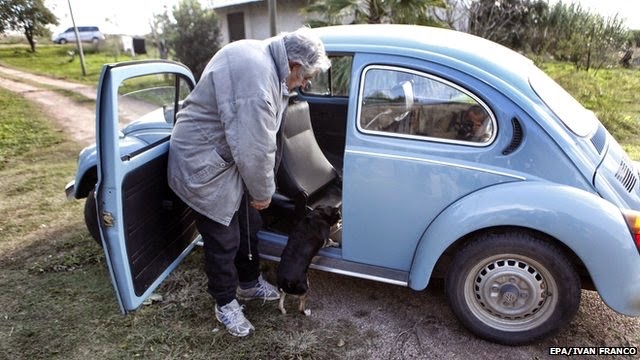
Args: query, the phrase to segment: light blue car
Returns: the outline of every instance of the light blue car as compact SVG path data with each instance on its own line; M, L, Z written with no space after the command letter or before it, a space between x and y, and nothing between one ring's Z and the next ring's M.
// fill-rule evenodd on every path
M537 341L552 334L570 322L578 309L582 288L595 289L610 308L629 316L640 316L640 193L636 166L597 119L525 57L492 42L463 33L434 28L400 25L353 25L315 29L324 42L334 65L291 99L281 134L284 156L277 175L278 190L269 209L264 211L261 254L266 259L278 261L294 220L321 203L342 207L342 222L334 225L332 237L340 246L322 249L312 264L316 269L423 290L434 277L443 277L450 306L461 322L475 335L499 343L515 345ZM122 312L134 311L199 242L190 210L168 189L166 179L168 142L175 113L195 82L190 71L179 63L151 61L105 65L100 79L95 145L80 153L77 176L66 188L69 198L87 198L85 218L92 235L103 245Z

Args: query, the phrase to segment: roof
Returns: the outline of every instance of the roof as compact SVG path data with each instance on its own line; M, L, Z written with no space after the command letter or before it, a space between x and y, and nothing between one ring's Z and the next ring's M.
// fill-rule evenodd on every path
M375 52L408 56L414 56L433 61L452 67L473 69L474 74L483 73L489 76L496 77L512 83L518 83L522 85L528 81L527 76L532 66L532 61L514 51L494 42L467 33L446 29L413 25L385 24L360 24L325 27L313 29L322 39L328 51L352 51Z
M250 3L266 1L264 0L214 0L212 8L214 9L218 9L232 6Z

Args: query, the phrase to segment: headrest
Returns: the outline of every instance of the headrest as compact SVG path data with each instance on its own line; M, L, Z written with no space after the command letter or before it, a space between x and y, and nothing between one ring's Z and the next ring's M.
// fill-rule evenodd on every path
M307 101L297 101L288 105L284 120L284 136L287 138L291 138L307 130L312 130L309 111L309 107Z

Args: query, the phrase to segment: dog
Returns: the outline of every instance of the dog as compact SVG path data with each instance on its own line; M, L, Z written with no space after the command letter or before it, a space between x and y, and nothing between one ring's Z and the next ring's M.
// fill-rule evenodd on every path
M337 245L329 238L331 226L339 221L341 216L339 208L325 206L321 206L313 210L294 226L289 236L287 244L283 250L277 272L277 283L280 293L279 309L283 315L287 313L284 307L285 294L299 296L299 311L308 317L311 312L306 307L307 296L309 288L307 272L313 258L322 247Z

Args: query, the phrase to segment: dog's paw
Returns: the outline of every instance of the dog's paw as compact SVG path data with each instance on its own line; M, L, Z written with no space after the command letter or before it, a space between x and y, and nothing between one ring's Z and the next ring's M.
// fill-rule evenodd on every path
M336 242L330 238L329 238L325 241L324 246L325 247L340 247L340 244L337 242Z
M311 310L309 309L305 309L303 312L304 315L306 316L310 316L311 314Z
M286 309L282 308L279 309L282 315L286 315L287 313Z

